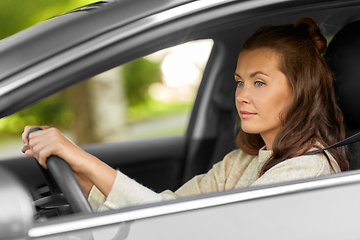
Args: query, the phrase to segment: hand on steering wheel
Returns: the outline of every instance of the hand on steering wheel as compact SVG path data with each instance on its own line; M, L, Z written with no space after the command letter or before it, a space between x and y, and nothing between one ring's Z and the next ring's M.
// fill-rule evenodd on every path
M50 155L47 160L42 163L42 166L47 167L49 172L51 176L44 171L43 170L44 176L49 186L51 192L54 194L58 193L58 187L63 193L65 198L69 204L72 209L74 213L88 213L92 212L91 206L89 204L83 192L72 171L70 167L63 159L59 157L54 155ZM36 126L29 131L28 135L33 132L38 131L43 129ZM30 151L26 154L31 156ZM25 145L23 149L28 147ZM55 180L56 184L53 183ZM27 152L28 149L24 151Z

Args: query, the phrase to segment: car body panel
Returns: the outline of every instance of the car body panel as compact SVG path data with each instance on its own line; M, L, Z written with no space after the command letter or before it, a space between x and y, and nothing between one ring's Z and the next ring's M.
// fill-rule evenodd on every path
M358 221L347 222L347 218L356 219L360 212L360 207L355 203L359 201L360 176L358 171L350 173L342 173L334 177L325 176L315 179L302 180L281 184L232 190L221 193L213 193L179 199L166 202L134 207L115 211L111 214L106 212L98 213L91 217L82 217L59 220L55 223L39 224L29 231L29 235L34 238L56 239L50 236L54 234L61 239L71 236L79 236L89 234L97 235L97 226L108 226L109 235L118 235L112 239L169 239L195 239L202 238L217 239L222 238L231 239L235 238L258 239L266 238L275 239L357 239L357 233L351 230L357 228ZM339 222L346 222L346 227L338 228ZM345 204L340 208L334 207L340 202ZM71 230L84 228L74 232ZM84 230L88 227L92 230Z
M35 210L31 203L31 196L29 192L16 177L4 169L0 167L0 213L0 240L13 239L22 239L28 235L28 229L34 226L33 218Z
M105 33L135 21L184 3L189 2L189 0L157 0L149 2L145 0L133 1L126 0L118 2L109 2L100 8L89 12L77 11L73 13L68 13L39 24L29 29L23 31L0 42L0 52L2 57L0 58L1 72L0 78L3 79L21 70L59 53ZM47 39L47 45L41 44L42 39Z

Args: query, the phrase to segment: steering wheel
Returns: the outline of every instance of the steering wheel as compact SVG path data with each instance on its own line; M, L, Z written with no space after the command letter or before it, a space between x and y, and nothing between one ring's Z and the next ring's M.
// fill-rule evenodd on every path
M61 191L64 195L64 197L70 206L70 207L74 213L89 213L93 212L91 207L84 194L71 169L67 162L61 158L57 156L52 155L48 157L46 162L48 167L48 171L39 165L50 190L53 195L59 194ZM32 132L38 131L43 129L40 128L34 128L29 131L28 137Z

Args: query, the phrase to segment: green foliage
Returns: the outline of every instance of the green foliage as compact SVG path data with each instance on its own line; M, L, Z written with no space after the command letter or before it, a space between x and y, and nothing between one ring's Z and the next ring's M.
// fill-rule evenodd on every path
M97 1L98 0L0 0L0 39L10 36L39 22L68 11ZM35 124L39 125L43 125L43 124L67 127L72 123L73 115L67 106L65 93L63 93L50 98L24 110L0 120L0 127L1 137L4 138L10 134L16 134L21 133L25 125L31 125Z
M128 101L129 105L132 106L142 103L149 100L149 96L148 91L150 85L161 80L161 70L160 63L149 60L145 58L141 58L126 64L123 67L123 76L125 91Z
M3 135L18 134L23 131L24 126L29 125L47 125L56 126L62 128L67 128L71 126L75 117L68 107L67 98L66 96L67 92L62 92L46 99L38 103L12 115L4 118L0 120L0 131Z
M135 138L140 139L147 138L151 138L165 136L183 135L186 131L186 127L185 125L183 126L176 126L172 129L167 129L158 131L150 132L146 132L142 134L136 136Z
M123 66L123 82L129 106L127 111L128 121L130 122L147 119L155 117L164 116L170 113L181 112L190 112L192 103L162 103L152 100L148 93L150 85L161 80L161 71L160 62L152 61L146 58L142 58L129 63ZM70 10L92 3L99 1L97 0L0 0L0 39L7 37L16 33L37 23ZM26 125L48 125L57 127L61 129L69 129L73 124L76 117L71 109L67 91L55 95L21 111L10 116L0 119L0 139L7 139L13 136L19 136ZM183 132L183 128L175 130L177 132Z
M183 112L190 113L192 108L193 104L192 102L172 102L166 103L157 101L149 98L146 102L132 106L128 107L127 112L127 121L132 122L159 117L174 113Z
M0 0L0 39L10 36L37 23L45 20L52 17L63 13L82 6L92 3L97 2L97 0Z

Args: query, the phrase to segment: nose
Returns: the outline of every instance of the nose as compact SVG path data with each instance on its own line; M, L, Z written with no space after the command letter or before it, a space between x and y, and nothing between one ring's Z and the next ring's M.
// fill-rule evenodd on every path
M239 103L247 104L251 103L251 97L250 97L251 95L249 89L245 87L241 88L239 88L237 89L235 95L236 93L236 101Z

